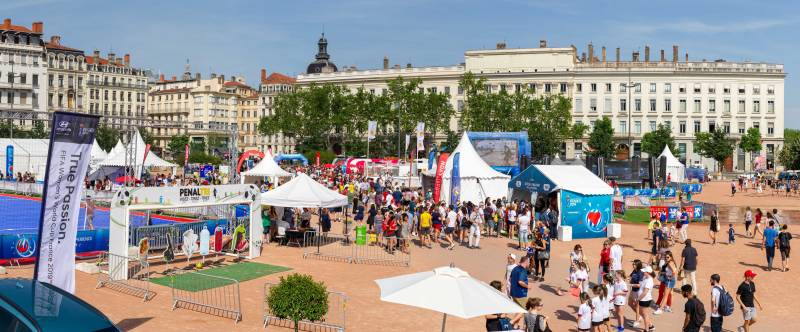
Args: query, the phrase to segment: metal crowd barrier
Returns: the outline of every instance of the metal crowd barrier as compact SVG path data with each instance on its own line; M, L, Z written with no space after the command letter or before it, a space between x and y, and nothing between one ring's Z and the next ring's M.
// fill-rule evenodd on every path
M31 183L15 181L0 180L0 190L4 190L26 195L41 195L43 190L43 184L39 183Z
M347 296L341 292L336 292L328 291L328 312L318 321L300 320L297 325L298 330L303 331L329 331L344 332L346 327L346 310ZM263 306L263 324L265 329L271 325L286 328L294 328L294 322L290 319L277 317L271 311L267 299L270 289L277 284L265 283L264 289Z
M181 278L172 278L170 284L173 304L172 311L179 307L222 317L234 319L236 323L242 320L242 315L239 282L234 279L210 275L198 272L190 271L176 275L184 276ZM192 289L197 289L194 291L181 289L181 288Z
M149 287L150 283L149 278L149 264L145 261L140 261L139 259L126 257L108 253L100 261L106 263L100 265L101 270L96 288L106 287L131 295L143 298L143 301L147 301L152 298L155 293L150 291Z
M359 245L354 242L354 237L349 237L339 234L329 234L305 233L304 240L305 247L303 255L304 258L314 258L340 261L344 261L348 263L355 263L381 265L393 265L410 266L410 253L405 253L399 250L395 250L391 253L384 247L377 244L369 244Z

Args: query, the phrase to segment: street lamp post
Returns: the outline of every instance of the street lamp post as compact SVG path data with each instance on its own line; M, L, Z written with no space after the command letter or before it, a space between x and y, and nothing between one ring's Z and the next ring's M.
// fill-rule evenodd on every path
M628 143L629 153L629 158L632 157L633 150L633 146L631 130L632 124L632 107L636 107L635 106L632 100L632 96L631 89L637 87L635 86L640 86L640 83L633 83L631 79L631 68L629 65L628 70L628 82L623 85L626 89L628 93L628 99L626 104L627 108L628 119L627 128Z

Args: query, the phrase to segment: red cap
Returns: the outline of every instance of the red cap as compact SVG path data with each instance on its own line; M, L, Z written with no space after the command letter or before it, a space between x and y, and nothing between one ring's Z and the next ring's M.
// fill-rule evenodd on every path
M746 270L744 274L745 277L750 278L756 277L757 274L755 273L751 270Z

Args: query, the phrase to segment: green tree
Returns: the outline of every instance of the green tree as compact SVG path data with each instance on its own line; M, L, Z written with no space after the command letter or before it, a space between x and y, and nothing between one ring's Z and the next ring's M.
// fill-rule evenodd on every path
M110 151L116 144L120 138L120 134L118 130L108 126L102 125L97 128L95 137L98 143L103 150Z
M48 138L49 134L49 133L45 127L44 121L36 120L35 120L33 124L33 127L31 131L30 138L37 138L39 139Z
M785 129L784 130L784 140L787 141L791 141L795 139L793 138L800 137L800 130L796 129L787 128Z
M734 143L723 130L718 129L713 132L697 132L695 135L695 150L702 156L714 159L718 170L721 169L721 163L727 158L732 155L734 147Z
M784 146L780 151L778 155L778 159L781 164L787 169L792 170L796 170L800 169L800 135L789 134L785 136Z
M761 151L761 133L759 129L751 126L741 138L739 146L743 151L751 154L751 163L754 163L755 153Z
M602 157L606 159L611 159L615 154L614 131L611 121L608 117L604 117L600 120L596 121L593 129L589 136L589 140L588 145L590 149L588 152L589 155L597 157Z
M675 141L670 128L660 123L656 129L656 130L647 133L642 137L641 146L642 151L647 153L652 156L659 156L663 150L665 146L669 147L670 151L676 152Z
M569 134L568 137L572 139L579 139L583 138L588 130L588 126L582 123L574 123L570 128Z
M153 145L154 139L153 135L145 128L143 127L138 127L139 132L145 144L148 144Z
M184 165L185 157L185 145L189 144L189 140L190 140L188 135L179 135L177 136L172 136L169 141L167 145L167 151L170 156L175 163L179 165Z
M271 313L279 318L292 320L294 324L294 330L298 331L298 322L302 320L317 321L321 320L327 313L329 308L328 296L326 286L321 282L316 282L310 275L292 274L286 277L280 277L280 282L276 285L270 288L266 301Z

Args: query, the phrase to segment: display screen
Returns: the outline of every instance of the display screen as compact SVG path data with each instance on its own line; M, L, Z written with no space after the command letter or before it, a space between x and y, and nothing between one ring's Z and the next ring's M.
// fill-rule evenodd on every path
M518 140L493 140L474 140L473 143L480 157L491 166L518 166L519 154Z

